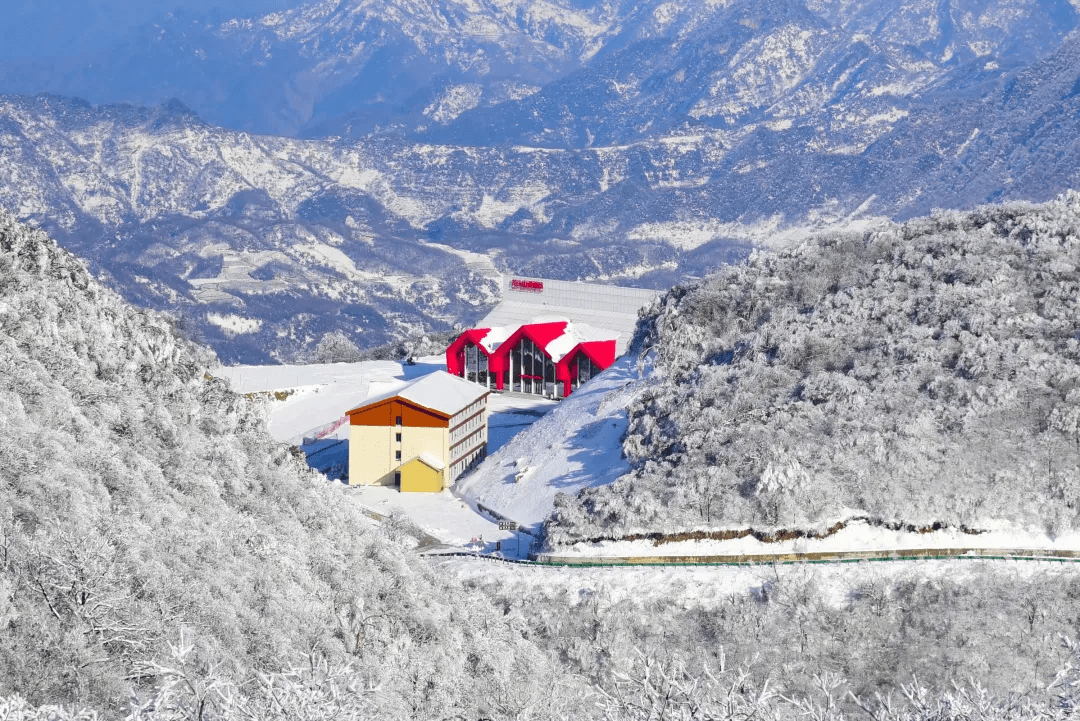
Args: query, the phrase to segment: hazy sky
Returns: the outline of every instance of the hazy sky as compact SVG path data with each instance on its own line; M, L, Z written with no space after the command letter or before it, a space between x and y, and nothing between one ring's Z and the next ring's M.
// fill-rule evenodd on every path
M0 58L30 58L82 53L106 49L139 25L150 22L171 10L185 10L191 13L218 12L226 18L260 14L287 7L302 4L302 0L164 0L23 0L0 0L3 11L3 27L0 31Z

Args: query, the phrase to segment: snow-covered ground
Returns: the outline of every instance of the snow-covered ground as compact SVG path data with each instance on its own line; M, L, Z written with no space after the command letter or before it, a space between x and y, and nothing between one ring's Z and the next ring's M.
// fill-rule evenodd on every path
M468 504L453 496L448 489L438 494L420 493L400 493L395 487L357 486L349 489L362 506L384 516L404 515L422 529L448 546L484 553L499 553L510 558L525 558L530 548L531 537L526 534L499 530L497 521L478 513Z
M300 444L305 436L310 436L344 419L345 413L370 397L390 390L394 387L444 367L444 360L440 355L420 359L413 367L390 361L302 365L244 366L223 367L215 373L228 380L235 391L241 393L276 391L293 391L285 401L275 402L271 415L270 432L279 441ZM347 438L348 428L344 424L325 437Z
M722 541L706 540L677 542L657 545L650 541L611 541L595 543L581 543L568 547L561 547L550 555L569 558L610 557L718 556L741 555L764 555L794 553L826 553L856 551L889 551L909 549L1017 549L1080 551L1080 532L1071 532L1051 537L1041 530L1021 528L1005 522L988 520L977 526L986 533L968 534L956 529L947 529L926 533L895 531L870 525L863 521L852 521L847 527L824 539L799 539L767 544L752 537Z
M517 435L493 452L472 472L457 482L454 493L474 504L480 504L528 527L537 528L551 512L556 493L576 494L582 488L611 483L629 469L622 455L621 437L627 426L626 408L641 388L635 358L626 357L583 386L545 417L536 422L526 434Z
M1053 574L1063 579L1076 578L1080 565L1045 561L968 560L961 563L950 560L921 559L895 563L830 564L810 566L803 564L781 565L684 567L663 566L659 567L628 566L618 567L523 566L468 558L452 557L438 561L440 568L472 584L487 585L505 596L566 604L597 603L599 613L615 607L626 610L625 604L661 604L665 607L709 611L730 605L732 597L770 588L786 579L816 578L821 600L835 608L848 608L851 602L851 590L869 581L905 578L915 570L923 579L949 579L956 582L978 582L988 570L1005 568L1020 584L1037 575Z
M555 409L559 402L540 398L532 398L522 395L493 394L489 399L489 430L488 451L489 455L506 445L514 436L534 423L540 418Z

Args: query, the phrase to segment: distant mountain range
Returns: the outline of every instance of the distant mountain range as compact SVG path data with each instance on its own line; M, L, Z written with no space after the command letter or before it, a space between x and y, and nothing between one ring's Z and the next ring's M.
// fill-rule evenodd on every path
M487 145L503 141L564 147L625 143L689 128L738 128L754 122L831 118L823 133L859 136L864 144L888 130L890 115L926 104L926 95L959 90L1025 66L1053 52L1076 26L1076 10L1068 0L957 0L912 2L815 0L646 1L492 0L316 0L261 17L228 19L170 13L104 52L0 65L0 90L10 93L48 92L107 103L130 102L151 107L176 97L212 124L266 134L319 136L343 132L362 137L381 125L433 136L451 144Z
M402 118L442 120L456 116L483 89L485 102L522 96L579 67L602 47L618 12L618 5L597 10L578 10L561 0L318 0L262 17L225 19L179 13L166 15L104 53L10 63L0 73L4 90L23 94L43 91L89 98L96 102L130 101L149 106L178 97L212 123L256 132L294 135L344 113L367 123L399 122Z
M497 272L664 286L742 256L751 246L784 244L826 226L864 224L1009 199L1041 201L1077 184L1080 69L1076 8L1065 0L993 2L808 2L568 3L333 0L253 19L209 21L172 16L102 55L1 65L0 126L0 205L46 228L108 276L131 300L187 314L227 360L293 359L327 331L341 329L366 346L476 318L495 300ZM129 101L136 105L99 105L37 93L42 90L104 102Z

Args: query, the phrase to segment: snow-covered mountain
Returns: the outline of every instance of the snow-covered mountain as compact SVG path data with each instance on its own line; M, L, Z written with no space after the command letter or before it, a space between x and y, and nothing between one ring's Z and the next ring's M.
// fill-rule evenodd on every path
M48 97L0 99L0 204L53 232L142 306L170 308L192 318L226 359L294 356L334 328L344 324L360 346L373 346L424 328L447 328L452 321L473 318L493 302L498 277L488 258L429 243L414 225L423 212L414 198L399 198L364 148L248 135L209 127L177 104L146 110L123 106L94 109L82 103Z
M649 369L644 382L628 379L627 392L611 394L610 406L628 408L629 423L621 444L630 470L614 482L555 499L547 542L558 547L589 539L668 538L720 539L731 529L816 531L858 515L898 528L929 529L942 526L983 531L1014 526L1059 536L1080 526L1080 349L1078 325L1080 194L1072 191L1046 204L992 204L967 213L946 212L865 233L828 233L780 253L759 253L694 285L674 289L652 310L635 342ZM545 447L566 458L602 457L602 452L556 428L554 415L514 439L518 449ZM476 474L482 483L503 471L494 454ZM508 493L487 481L486 493Z
M888 2L884 0L731 0L573 2L569 0L313 0L266 16L230 18L173 13L143 27L106 53L0 64L0 91L11 93L49 92L86 98L95 103L131 102L153 106L177 97L209 122L248 131L291 135L345 132L361 137L378 125L393 125L411 132L435 131L450 123L453 144L486 144L508 137L524 143L578 147L656 137L682 125L731 128L768 121L783 123L826 113L826 134L865 125L864 140L889 128L889 119L932 89L957 88L978 78L978 71L1001 73L1027 65L1054 51L1076 24L1076 12L1069 0L969 0Z
M733 131L763 124L774 132L805 125L818 150L845 148L856 153L889 131L913 109L936 104L941 91L971 97L970 87L1037 61L1057 49L1076 25L1076 14L1070 3L996 2L783 2L765 0L719 3L697 0L685 3L653 3L647 8L635 8L602 52L580 70L530 96L490 108L478 108L464 113L440 135L460 142L469 137L569 147L622 144L673 133L717 129Z
M226 360L254 360L293 357L333 329L344 329L360 346L372 346L425 329L439 329L478 318L496 300L498 269L567 277L638 277L651 270L669 273L678 268L679 251L668 243L633 239L624 246L612 245L602 230L573 218L573 204L603 194L611 160L592 151L546 153L526 148L482 149L424 145L377 137L361 142L309 141L247 134L208 126L177 103L144 110L126 106L92 107L77 101L40 96L0 98L0 203L20 217L47 227L139 304L176 310L192 319ZM558 221L570 226L566 234L542 228ZM728 258L723 248L715 262Z
M89 98L96 102L130 101L153 106L176 96L215 124L261 132L293 134L328 118L352 114L351 121L364 124L409 121L443 122L478 104L519 97L577 67L599 49L617 17L614 4L579 10L563 0L317 0L260 17L219 18L173 13L141 29L113 50L89 56L10 63L0 70L0 83L6 92L52 92Z
M127 98L149 103L175 95L184 103L94 106L51 96L0 96L0 206L49 230L107 275L131 300L188 315L226 360L287 359L309 351L324 333L340 329L363 347L475 320L495 299L497 272L666 286L744 255L750 244L783 245L827 225L851 226L1010 199L1044 201L1080 182L1074 118L1080 113L1080 54L1076 9L1066 0L920 3L735 0L725 3L639 3L405 2L328 0L255 19L207 22L175 17L76 73L5 66L7 90L54 89L95 98ZM258 135L225 127L336 133L321 139Z

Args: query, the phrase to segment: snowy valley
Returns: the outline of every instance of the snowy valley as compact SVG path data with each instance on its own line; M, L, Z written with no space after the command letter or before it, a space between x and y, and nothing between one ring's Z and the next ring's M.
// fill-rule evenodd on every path
M1019 721L1075 718L1080 697L1080 0L275 0L271 3L177 0L159 8L113 0L54 14L93 21L31 54L22 40L0 49L0 721L564 720L605 721ZM431 379L467 387L458 406L404 420L399 395ZM402 470L414 462L440 483L407 493ZM14 27L43 11L28 4L3 15ZM381 420L353 424L353 413L370 402Z
M1075 483L1077 470L1074 385L1080 377L1076 355L1076 243L1080 204L1075 193L1045 204L986 207L970 214L946 213L868 232L822 235L788 251L758 254L693 286L679 287L645 318L629 354L557 407L540 400L542 416L512 437L493 437L486 460L454 485L454 496L519 523L546 541L545 557L708 556L861 550L983 548L1080 551ZM322 386L338 406L326 416L305 415L303 401L287 401L274 413L281 440L303 428L323 428L392 380L377 376L414 377L442 367L443 358L431 357L412 367L371 364L299 367L300 374L362 374L368 383L352 394L340 383ZM231 369L234 387L259 390L258 369ZM493 420L519 400L496 395ZM292 385L292 370L282 367L277 389Z
M322 395L300 392L278 399L264 389L291 384L303 388L394 382L432 367L379 363L225 370L206 351L176 337L168 318L129 307L90 277L80 263L39 233L6 221L0 229L0 322L4 329L0 461L4 495L2 612L10 639L0 647L0 707L9 719L73 718L50 702L93 706L111 718L164 719L230 718L443 718L648 718L660 700L677 715L699 707L715 717L795 718L814 708L830 721L866 710L890 718L953 718L1009 708L1011 718L1066 717L1074 705L1071 648L1058 639L1074 629L1075 565L1032 561L951 560L828 566L758 564L739 567L586 569L506 566L482 559L419 555L429 532L407 518L415 506L374 519L352 493L313 471L270 434L289 435L309 421L274 428L273 411ZM496 487L510 484L538 506L559 506L549 543L568 533L567 505L551 493L593 485L602 466L613 476L645 467L634 453L620 461L623 430L632 446L643 403L683 386L700 338L677 323L700 323L718 278L673 294L653 313L654 353L633 356L514 436L459 486L500 506ZM1042 207L981 210L985 215L922 221L923 242L971 243L968 263L988 262L1016 244L1051 254L1075 241L1073 196ZM836 245L821 241L790 252L784 259L835 258ZM627 479L586 491L614 508ZM915 676L912 701L876 702ZM320 422L341 412L321 401L299 414ZM1043 503L1067 524L1069 500L1051 495ZM623 525L649 521L646 507L620 510ZM825 313L833 290L826 276L812 301ZM675 309L699 296L703 300L674 325ZM229 375L251 398L234 393L213 375ZM761 355L727 360L734 373ZM728 273L759 273L759 258ZM823 362L806 368L813 376L830 372ZM129 684L136 688L131 703L118 703ZM897 230L877 242L904 242ZM927 668L940 669L940 679L924 680ZM688 470L693 458L668 457Z

